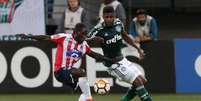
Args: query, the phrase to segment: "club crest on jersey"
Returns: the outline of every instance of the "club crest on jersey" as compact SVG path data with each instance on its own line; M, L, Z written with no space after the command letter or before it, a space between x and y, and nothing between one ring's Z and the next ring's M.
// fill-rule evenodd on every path
M69 50L71 51L66 52L66 56L77 58L81 57L81 52L76 50Z
M121 30L121 26L116 26L115 28L117 32L121 32L122 28Z
M108 33L105 33L104 36L108 36Z

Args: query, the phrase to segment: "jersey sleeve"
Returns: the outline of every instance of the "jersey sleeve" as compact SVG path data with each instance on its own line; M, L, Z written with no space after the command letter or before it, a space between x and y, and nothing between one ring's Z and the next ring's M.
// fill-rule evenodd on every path
M60 34L56 34L51 36L51 40L54 42L58 43L62 43L64 40L66 36L65 34L61 33Z
M92 27L92 31L91 29L87 36L90 38L92 38L96 36L97 36L97 35L102 28L102 26L101 23L97 24L93 29Z
M86 54L89 54L91 52L91 48L88 46L86 46Z
M120 25L122 29L122 33L126 32L123 22L122 24L122 21Z
M122 31L120 32L122 33L126 32L126 31L124 27L124 25L121 20L117 18L116 20L115 18L115 22L114 22L116 27L118 28L116 30ZM119 30L119 29L120 29L121 30Z
M88 54L91 52L91 48L90 47L87 43L86 41L84 42L85 48L85 53Z

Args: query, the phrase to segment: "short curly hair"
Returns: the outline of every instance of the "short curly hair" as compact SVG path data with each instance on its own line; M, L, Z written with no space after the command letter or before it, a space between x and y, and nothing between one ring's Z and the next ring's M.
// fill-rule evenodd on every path
M107 6L103 8L103 14L106 13L114 13L115 12L113 7L111 6Z
M137 15L145 14L146 16L147 12L145 9L137 9L136 14Z

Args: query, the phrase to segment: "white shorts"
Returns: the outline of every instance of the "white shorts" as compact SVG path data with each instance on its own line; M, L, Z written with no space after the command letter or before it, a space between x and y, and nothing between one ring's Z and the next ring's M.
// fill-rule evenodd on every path
M143 73L139 70L137 66L140 66L136 64L129 61L125 58L123 59L117 63L120 63L118 64L114 64L110 67L109 68L108 70L109 74L117 78L122 81L124 81L128 83L133 84L134 80L140 75L144 76L143 75Z

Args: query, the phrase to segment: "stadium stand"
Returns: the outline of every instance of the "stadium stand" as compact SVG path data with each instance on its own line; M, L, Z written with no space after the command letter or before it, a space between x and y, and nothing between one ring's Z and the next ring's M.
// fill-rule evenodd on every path
M122 0L122 3L126 9L129 20L134 16L134 13L137 8L146 8L152 16L153 15L157 19L159 30L159 40L171 40L177 38L197 38L201 37L201 31L200 27L201 25L201 21L197 19L201 18L201 1L199 0L150 0ZM92 17L93 19L93 17L98 15L98 10L100 6L100 0L81 0L81 4L85 9L89 11L92 20L92 24L94 24ZM65 8L66 6L65 4L66 0L55 0L53 10L53 17L56 25L57 24L58 24L59 19L61 16L62 12Z

